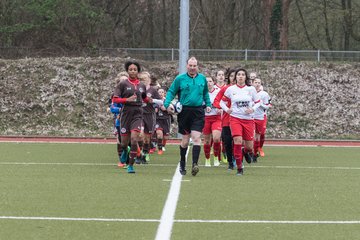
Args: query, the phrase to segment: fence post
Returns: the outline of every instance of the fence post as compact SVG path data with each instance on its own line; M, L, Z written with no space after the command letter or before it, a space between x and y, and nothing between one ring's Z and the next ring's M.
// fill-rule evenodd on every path
M320 48L317 53L317 61L320 62Z
M246 48L245 51L245 61L247 61L248 57L247 55L248 53Z
M174 48L171 48L171 61L174 61Z

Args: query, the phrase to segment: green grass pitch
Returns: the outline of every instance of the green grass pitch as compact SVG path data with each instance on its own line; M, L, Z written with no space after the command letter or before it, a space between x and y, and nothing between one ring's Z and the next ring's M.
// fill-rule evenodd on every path
M157 230L173 176L179 159L179 151L177 146L167 146L163 155L152 154L150 164L135 166L136 174L127 174L126 169L118 169L115 145L107 144L15 143L0 143L0 239L12 240L25 239L155 239ZM195 177L191 176L189 166L188 174L182 178L180 193L176 209L171 239L264 239L268 240L309 239L360 239L360 149L356 147L264 147L266 155L257 164L245 165L245 176L236 176L234 171L228 171L224 163L219 167L205 168L203 153L200 160L200 173ZM191 159L189 154L188 167Z

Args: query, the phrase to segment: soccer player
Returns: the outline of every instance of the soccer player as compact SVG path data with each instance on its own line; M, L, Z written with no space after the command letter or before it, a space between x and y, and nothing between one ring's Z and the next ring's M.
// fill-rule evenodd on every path
M254 115L255 129L254 148L254 162L256 162L259 153L263 158L264 154L264 153L261 148L265 138L267 118L266 117L266 113L270 106L270 99L269 94L265 91L264 91L262 86L262 82L260 78L255 78L253 85L256 89L258 98L260 99L261 103L260 107L255 110Z
M108 110L112 113L113 113L114 125L114 129L115 129L114 133L116 137L117 141L117 151L119 160L118 165L118 167L124 167L127 157L127 152L122 152L120 131L120 111L122 107L122 104L113 103L112 100L112 96L109 101L110 105ZM127 72L120 72L115 79L115 89L120 82L128 79L128 75Z
M186 155L190 139L190 136L193 142L192 155L192 175L196 176L199 171L198 161L201 150L201 132L204 126L205 112L211 112L211 106L206 79L204 75L198 73L198 60L194 57L190 57L187 62L187 73L179 74L172 83L167 93L164 105L169 112L174 112L174 107L170 103L175 97L177 94L179 100L183 107L182 111L177 115L178 125L178 130L182 137L180 148L180 174L185 175L186 173ZM204 110L203 102L205 102L205 111Z
M165 150L165 148L166 142L169 137L170 133L171 119L171 115L169 114L164 106L158 106L156 112L156 133L157 137L158 155L162 155ZM165 89L164 89L160 87L158 90L160 97L164 102L165 100L165 96L166 92Z
M205 164L206 167L211 167L210 157L211 145L212 140L213 142L214 162L214 166L219 166L220 164L219 160L219 156L221 152L221 146L220 142L221 138L221 111L217 108L212 106L211 111L205 113L205 125L203 129L204 140L204 144ZM206 77L210 100L212 104L216 96L220 90L219 88L215 88L214 84L214 80L210 77Z
M230 127L234 142L234 155L237 166L237 175L243 175L242 161L243 157L242 146L242 142L244 139L244 153L250 157L248 159L245 155L245 159L249 162L253 161L252 160L254 130L254 124L253 113L260 105L260 100L258 100L256 93L255 88L247 85L248 77L247 73L245 69L238 69L235 73L237 83L227 88L224 94L224 96L220 103L221 108L230 115ZM228 103L232 104L228 108Z
M219 90L225 86L226 85L225 80L225 74L223 70L218 70L216 73L216 82L214 86L215 89L219 89Z
M224 111L223 110L222 117L222 142L223 142L226 154L226 158L228 163L228 170L233 170L234 168L233 155L233 140L231 132L229 120L230 120L230 115ZM234 69L228 69L226 74L227 78L227 85L220 90L215 99L213 105L218 108L222 108L220 106L220 102L223 97L224 93L229 86L236 84L235 74L236 70ZM227 106L230 107L230 101Z
M127 147L130 142L131 144L129 160L129 164L127 169L128 173L135 173L134 166L133 168L135 158L137 154L139 136L141 131L142 126L143 110L142 106L143 102L147 103L152 101L152 99L146 96L146 86L138 80L138 75L141 70L140 64L134 60L130 60L125 63L125 71L129 74L129 78L125 81L120 82L120 83L115 89L113 99L113 103L122 103L123 107L120 116L120 122L121 128L120 130L122 151L127 151Z
M144 160L143 158L143 163L146 163L150 161L149 150L150 152L151 142L151 138L155 128L156 118L155 109L153 103L156 99L160 100L160 96L157 91L154 87L150 86L151 81L150 74L149 72L142 72L139 76L141 82L143 82L146 88L146 96L153 99L152 103L144 103L143 108L143 117L144 137L143 154ZM159 104L163 104L162 100Z
M215 78L216 76L214 88L220 90L224 87L226 86L225 78L225 74L223 70L218 70L216 73ZM221 140L221 144L222 146L220 151L222 151L224 157L222 158L220 153L219 157L219 160L221 160L225 163L227 163L226 153L225 150L224 144ZM213 145L213 141L211 141L211 146ZM221 138L222 140L222 137Z
M257 79L257 73L255 72L251 72L249 76L249 81L252 86L254 80L255 80L256 77Z

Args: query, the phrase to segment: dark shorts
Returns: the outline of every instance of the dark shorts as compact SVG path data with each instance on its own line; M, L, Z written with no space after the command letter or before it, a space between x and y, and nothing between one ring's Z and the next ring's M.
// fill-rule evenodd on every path
M177 117L178 125L178 132L181 134L185 135L189 134L192 130L200 132L203 130L205 121L205 111L203 107L191 107L183 106L181 113L179 113Z
M163 134L165 135L169 135L170 133L170 124L171 126L170 120L171 122L170 118L166 119L157 119L156 122L156 127L155 125L156 130L162 130Z
M144 133L147 134L152 134L154 132L156 117L155 111L154 113L147 114L143 114L143 119Z
M127 108L125 106L122 110L120 117L120 126L121 126L120 130L120 134L122 135L126 135L130 134L131 131L138 131L140 132L142 127L143 121L143 109L140 107L131 107Z

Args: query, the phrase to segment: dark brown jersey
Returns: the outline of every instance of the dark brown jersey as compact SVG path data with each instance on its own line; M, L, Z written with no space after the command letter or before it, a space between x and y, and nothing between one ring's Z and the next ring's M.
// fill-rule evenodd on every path
M161 98L159 94L155 88L151 86L146 90L146 94L148 98L149 97L153 99L158 99L160 100ZM148 114L156 112L155 111L154 104L152 103L147 103L146 106L143 107L144 113L144 114Z
M156 119L170 119L170 114L166 111L168 110L164 110L164 111L160 109L162 108L158 107L158 109L156 113ZM162 100L165 101L165 98Z
M124 103L124 107L140 107L142 104L142 95L146 90L146 86L137 79L133 80L128 80L120 82L115 88L114 92L114 96L116 96L120 98L128 98L136 94L137 98L136 101L132 102L128 101Z

